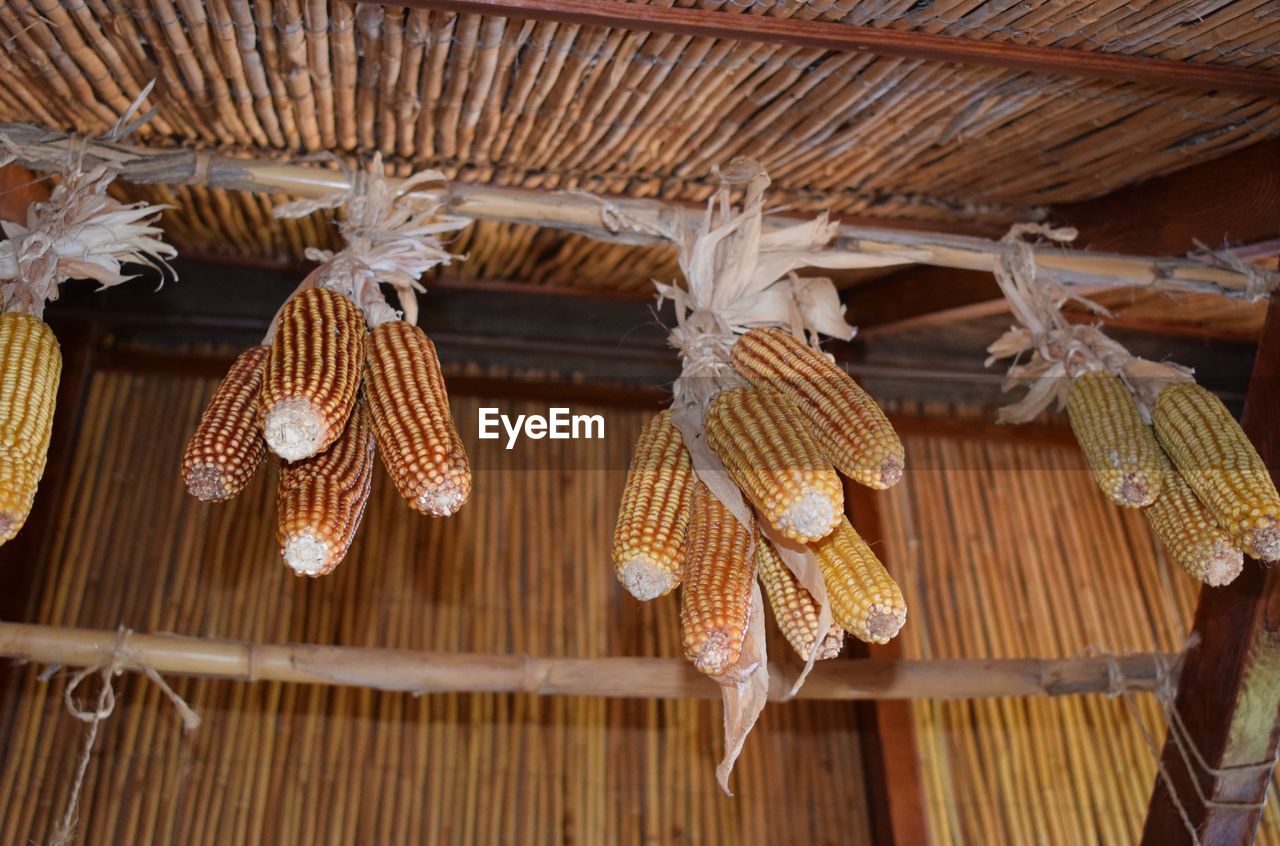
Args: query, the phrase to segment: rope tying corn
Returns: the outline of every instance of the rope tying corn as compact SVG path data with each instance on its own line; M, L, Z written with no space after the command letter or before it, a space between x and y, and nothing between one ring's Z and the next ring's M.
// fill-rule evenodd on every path
M1040 236L1059 243L1070 243L1077 236L1076 230L1031 223L1015 224L1000 241L1004 246L992 271L1018 323L988 347L987 367L1001 359L1012 359L1003 387L1006 392L1020 386L1028 389L1024 399L1000 409L997 419L1003 423L1026 423L1056 401L1059 409L1065 406L1073 380L1091 371L1108 371L1119 377L1134 395L1144 419L1148 422L1156 396L1168 383L1192 380L1192 369L1171 363L1150 361L1132 355L1121 345L1104 335L1096 325L1070 324L1060 311L1067 302L1074 302L1101 316L1111 316L1106 308L1088 298L1074 293L1038 266L1029 236Z
M49 842L50 846L64 846L71 841L77 816L78 802L101 723L113 714L116 702L112 679L122 674L126 665L137 668L156 684L176 709L186 731L197 729L201 723L199 715L168 684L159 673L131 650L127 644L132 630L122 626L118 629L115 646L102 660L95 664L80 669L71 676L63 693L66 710L74 718L89 725L78 755L72 788L61 819ZM95 674L99 677L100 689L94 705L90 708L83 708L76 704L74 694L84 681Z
M426 292L419 279L426 271L459 258L441 247L440 235L467 227L471 219L440 214L442 191L429 196L413 192L428 183L443 183L446 177L437 170L421 171L410 176L394 190L386 177L380 153L376 154L364 170L354 170L335 157L327 157L338 164L347 180L347 187L325 197L285 203L275 209L274 216L281 219L303 217L320 210L342 207L346 217L337 225L347 244L338 253L309 247L304 254L309 260L321 262L321 273L316 283L347 295L363 310L371 329L401 316L386 303L378 284L390 284L396 291L404 320L417 324L417 294Z
M1267 269L1245 261L1233 251L1228 249L1214 250L1196 238L1193 243L1198 249L1196 256L1202 258L1211 265L1236 272L1246 279L1246 289L1241 292L1233 292L1229 295L1251 302L1258 302L1269 298L1280 283L1280 272Z

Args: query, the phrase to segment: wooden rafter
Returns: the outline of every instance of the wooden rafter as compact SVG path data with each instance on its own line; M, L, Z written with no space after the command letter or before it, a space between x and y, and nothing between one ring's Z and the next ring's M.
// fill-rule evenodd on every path
M111 163L125 180L156 184L187 184L306 197L327 196L351 187L342 172L321 167L203 153L192 150L160 150L140 146L86 141L36 127L0 124L0 131L18 145L19 161L30 167L47 170L61 168L68 150L82 152L87 163ZM676 218L683 217L694 227L703 212L680 203L453 182L445 188L420 192L441 202L444 209L465 217L529 224L575 232L602 241L633 244L669 244L663 233ZM1043 246L1035 248L1036 262L1065 284L1130 286L1172 292L1242 292L1248 289L1248 279L1238 271L1197 261L1082 251ZM976 237L841 225L833 249L875 255L887 263L922 264L990 272L1006 247L999 242ZM795 218L767 215L762 224L768 230L795 224Z
M867 52L879 55L955 63L981 65L1073 77L1149 83L1174 88L1280 96L1280 75L1268 71L1100 52L1025 45L1004 41L967 38L818 21L733 14L708 10L594 0L391 0L390 5L632 30L775 44L844 52Z
M295 644L265 644L172 635L131 634L119 661L123 670L138 671L145 665L160 673L248 681L260 680L416 692L521 692L538 694L633 698L720 698L719 687L682 658L624 657L584 658L433 652L401 649ZM797 696L802 699L847 700L1068 695L1107 690L1110 683L1108 658L1052 659L865 660L826 662L815 669ZM71 667L99 666L113 661L121 644L117 631L0 622L0 657ZM1162 656L1139 654L1114 658L1139 690L1152 688ZM771 668L771 698L786 699L797 668L781 665Z
M1198 643L1186 654L1174 706L1186 731L1184 740L1195 750L1182 750L1172 734L1166 742L1161 763L1173 782L1173 788L1199 839L1193 841L1163 781L1156 781L1141 843L1151 846L1197 842L1207 844L1251 843L1280 744L1280 569L1249 560L1240 576L1228 586L1201 590L1193 627ZM1280 394L1275 388L1280 376L1280 304L1273 300L1259 347L1241 423L1275 478L1280 478ZM1198 763L1186 763L1198 753L1216 774L1203 771Z

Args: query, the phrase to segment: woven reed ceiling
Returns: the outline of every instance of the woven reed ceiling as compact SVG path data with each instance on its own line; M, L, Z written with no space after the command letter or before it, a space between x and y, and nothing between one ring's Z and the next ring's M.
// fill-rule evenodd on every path
M775 180L772 198L793 208L918 221L938 226L1004 225L1051 204L1091 197L1240 148L1278 132L1280 101L1246 95L1214 94L897 58L310 0L21 0L1 5L0 118L92 133L108 127L151 78L157 78L153 120L138 133L148 145L180 144L282 157L327 150L356 154L379 150L400 170L436 166L457 180L693 200L707 196L711 166L745 153L761 159ZM1280 56L1280 8L1271 0L1180 2L976 2L731 0L675 3L737 14L811 18L980 39L1266 68ZM468 274L590 287L642 288L653 275L671 277L674 263L666 252L605 245L528 226L476 225L458 246L472 254ZM185 188L125 190L178 205L166 222L180 248L258 258L297 259L305 246L331 240L325 218L276 224L268 198Z

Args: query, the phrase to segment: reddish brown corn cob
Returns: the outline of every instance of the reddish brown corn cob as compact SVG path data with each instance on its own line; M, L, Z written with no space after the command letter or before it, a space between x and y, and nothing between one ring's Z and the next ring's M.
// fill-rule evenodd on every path
M1142 419L1131 393L1120 378L1108 371L1094 371L1081 376L1072 383L1067 405L1072 430L1099 487L1114 503L1128 507L1145 507L1156 501L1164 478L1160 466L1160 449L1151 426Z
M666 410L652 418L645 426L638 438L627 477L615 532L612 555L616 573L623 586L637 599L648 600L667 594L679 584L684 566L684 545L689 516L689 503L693 482L690 460L680 432L671 421L671 410Z
M10 312L0 315L0 545L16 535L29 515L46 462L62 363L59 345L51 329L40 319L24 313Z
M754 572L753 531L744 527L701 481L695 481L691 495L691 513L687 537L685 573L681 593L681 630L685 654L699 670L713 676L722 675L734 665L741 653L749 620Z
M188 492L202 501L221 501L235 496L249 483L266 455L266 446L261 435L259 415L259 397L265 363L269 353L269 346L259 345L246 350L236 359L216 390L186 448L182 464L182 476Z
M722 392L712 401L706 420L706 441L721 459L730 476L765 519L786 536L805 543L828 535L838 522L844 508L841 481L804 423L796 420L794 407L784 396L766 388L748 387Z
M870 548L846 519L842 518L839 527L824 540L812 545L823 573L834 618L849 634L867 642L884 643L896 635L906 621L906 606L900 589Z
M311 288L294 295L282 308L264 374L260 402L265 440L273 453L289 462L304 459L327 449L343 430L353 407L361 375L366 329L360 310L347 297L326 288Z
M1280 561L1280 496L1267 468L1246 435L1227 409L1215 395L1193 382L1171 384L1160 392L1152 417L1159 442L1182 476L1221 526L1229 531L1248 555L1267 562Z
M790 332L775 328L757 328L743 335L732 348L733 366L754 385L782 392L792 401L808 423L822 450L840 473L877 490L890 487L901 478L905 460L903 445L881 408L849 375L820 352L798 340Z
M369 416L363 404L358 404L350 417L349 424L330 450L308 459L282 465L277 493L277 537L285 563L299 575L318 576L331 572L344 557L360 524L371 490L375 448Z
M833 622L824 633L818 630L819 609L810 592L802 586L771 544L764 537L756 537L756 554L757 573L779 629L792 647L802 659L808 660L819 637L823 640L816 655L817 661L837 657L843 645L844 632L838 623Z
M1144 512L1154 532L1161 540L1170 556L1194 578L1211 586L1225 585L1233 581L1243 568L1243 554L1228 531L1217 525L1210 513L1199 500L1191 488L1161 451L1158 455L1164 477L1160 496Z
M421 329L400 319L379 325L370 336L366 348L365 389L378 446L383 462L402 497L419 512L445 517L456 512L468 499L472 478L468 460L452 419L444 380L434 345Z

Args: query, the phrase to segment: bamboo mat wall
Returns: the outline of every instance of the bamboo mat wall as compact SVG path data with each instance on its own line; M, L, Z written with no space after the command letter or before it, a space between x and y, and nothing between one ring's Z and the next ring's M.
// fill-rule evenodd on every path
M709 702L637 702L499 695L405 695L290 685L175 679L172 685L205 718L202 728L184 737L172 708L153 684L128 675L117 680L118 710L103 726L86 784L77 842L86 844L675 843L865 842L870 835L854 709L842 704L794 703L769 707L733 776L738 799L720 797L712 773L720 749L719 706ZM477 472L473 499L456 518L435 521L412 514L380 472L364 525L348 560L323 581L295 579L277 559L273 535L273 473L263 473L238 500L219 505L203 505L183 495L176 470L184 440L214 381L101 371L92 377L52 547L43 561L26 619L60 625L166 631L210 637L581 656L679 654L677 607L672 597L645 606L621 596L606 557L627 457L645 412L609 409L606 441L540 441L511 451L475 441L476 399L457 399L455 407ZM65 802L84 726L66 714L61 699L67 673L43 683L34 667L19 672L19 693L0 730L0 843L46 842Z
M1140 514L1111 506L1097 490L1075 447L911 436L905 440L911 466L902 483L887 492L884 521L888 559L913 611L902 636L906 657L1067 657L1091 647L1119 653L1181 650L1194 611L1196 584L1164 556ZM1121 701L1098 695L1043 699L1010 699L961 702L917 701L913 705L932 841L936 844L1042 843L1063 844L1119 844L1137 842L1155 776L1155 759ZM1161 744L1165 733L1157 702L1150 695L1137 698L1141 713ZM1280 843L1280 815L1270 803L1257 842Z
M381 152L401 168L434 166L463 181L695 200L711 192L711 167L743 154L759 158L775 180L770 200L794 209L997 226L1034 215L1041 206L1090 197L1241 148L1280 131L1280 101L1252 96L1188 91L897 58L316 0L133 0L128 3L33 0L0 5L0 118L92 133L108 128L152 77L159 84L147 104L158 111L142 134L147 143L193 145L274 157L327 150L343 154ZM805 18L982 39L1268 68L1280 58L1280 21L1270 0L1196 3L1162 0L1141 3L975 0L808 3L783 0L654 0L654 5L688 5L735 14ZM172 215L215 215L218 245L257 256L251 203L194 191ZM296 259L314 221L271 224L273 247ZM556 250L512 232L507 261L515 264Z

